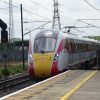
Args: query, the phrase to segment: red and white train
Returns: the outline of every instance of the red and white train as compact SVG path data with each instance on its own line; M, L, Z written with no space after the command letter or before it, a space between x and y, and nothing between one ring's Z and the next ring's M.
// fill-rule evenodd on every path
M75 65L81 63L79 64L86 65L81 67L84 67L86 69L91 68L91 65L96 63L96 53L98 49L99 45L100 47L100 42L99 42L95 40L86 38L71 34L65 33L59 31L53 30L44 30L36 34L36 36L31 39L29 45L28 62L28 71L31 76L41 78L46 78L52 76L69 69L71 65L72 66Z

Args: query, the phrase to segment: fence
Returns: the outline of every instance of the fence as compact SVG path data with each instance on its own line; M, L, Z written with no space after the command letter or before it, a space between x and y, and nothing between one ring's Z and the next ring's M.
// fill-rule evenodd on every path
M6 53L6 61L9 62L21 62L22 60L22 55L23 57L22 53L23 55L22 51L22 47L18 46L15 46L15 47L8 49ZM0 51L0 63L4 63L5 59L4 54L5 56L5 51ZM26 58L24 58L26 62L28 59L28 47L25 47L24 50L24 57Z

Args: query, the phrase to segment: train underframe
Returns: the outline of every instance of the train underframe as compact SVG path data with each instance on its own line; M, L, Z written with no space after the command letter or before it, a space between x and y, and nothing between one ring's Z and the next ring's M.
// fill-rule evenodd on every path
M87 70L96 69L97 63L97 58L93 58L91 59L86 61L82 63L81 63L80 67L81 65L81 69Z

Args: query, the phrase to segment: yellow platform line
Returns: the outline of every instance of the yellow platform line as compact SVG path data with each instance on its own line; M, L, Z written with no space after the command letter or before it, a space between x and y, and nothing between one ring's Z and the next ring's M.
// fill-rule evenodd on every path
M60 100L68 100L70 96L71 97L83 84L95 75L97 71L94 71L90 74L83 80L79 83L72 89L61 98Z

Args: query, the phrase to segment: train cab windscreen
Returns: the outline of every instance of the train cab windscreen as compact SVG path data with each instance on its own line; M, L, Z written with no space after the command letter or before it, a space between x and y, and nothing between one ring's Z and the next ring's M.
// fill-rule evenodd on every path
M34 50L35 54L37 52L43 53L48 52L53 52L55 49L56 43L56 39L54 38L48 37L50 38L44 37L40 37L42 38L37 38L35 41L34 46Z

